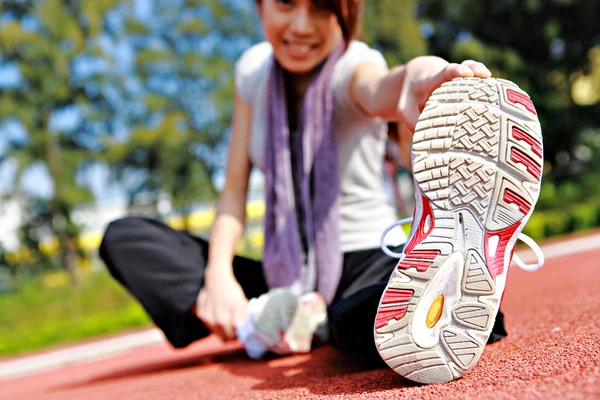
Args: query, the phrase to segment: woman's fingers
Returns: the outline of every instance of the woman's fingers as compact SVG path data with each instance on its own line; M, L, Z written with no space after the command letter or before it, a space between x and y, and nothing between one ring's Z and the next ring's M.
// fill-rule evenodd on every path
M203 290L201 290L197 298L196 306L195 308L196 316L201 320L206 323L206 321L204 321L206 306L206 292Z
M224 334L223 338L227 341L228 340L232 340L236 338L235 328L233 324L233 315L231 315L231 316L222 322L221 323L221 327L223 330Z
M475 77L486 78L490 77L491 76L491 72L483 63L472 60L465 60L460 64L467 67L472 70L473 73Z
M439 76L440 80L439 84L449 81L455 78L466 78L470 77L487 78L491 76L491 72L483 63L470 60L464 60L461 64L453 63L449 63L443 70Z
M474 73L472 69L465 65L461 64L453 63L449 63L444 69L441 74L441 80L438 85L440 85L445 82L449 81L455 78L460 78L473 77Z
M214 325L209 328L211 331L212 332L221 338L221 340L226 341L228 340L228 334L225 329L221 326L217 324L215 325Z
M203 322L210 331L218 336L224 341L236 338L234 328L227 317L220 317L226 313L215 309L215 308L211 303L209 298L204 290L201 290L198 297L197 314L198 318Z

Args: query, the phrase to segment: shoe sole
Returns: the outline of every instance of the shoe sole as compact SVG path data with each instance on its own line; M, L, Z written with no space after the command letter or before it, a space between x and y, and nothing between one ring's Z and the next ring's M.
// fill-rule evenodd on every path
M517 237L533 211L539 192L543 165L542 134L536 111L528 95L513 83L504 79L454 79L443 85L432 94L416 125L412 149L413 171L417 204L412 229L402 257L392 274L380 301L374 329L375 342L381 358L399 374L411 380L425 384L446 382L459 378L473 367L480 357L491 332L503 293L508 269Z

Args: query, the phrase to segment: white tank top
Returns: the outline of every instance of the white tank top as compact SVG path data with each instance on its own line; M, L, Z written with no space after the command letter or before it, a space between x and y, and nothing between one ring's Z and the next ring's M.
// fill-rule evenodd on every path
M391 198L384 192L383 159L387 134L387 124L380 119L371 117L356 103L352 99L349 92L349 82L356 67L363 62L372 62L386 66L386 62L380 52L370 48L364 42L352 41L344 54L335 66L332 82L334 97L334 124L341 178L340 217L340 242L342 253L379 247L381 232L397 219ZM235 73L236 89L241 98L251 106L252 110L251 138L249 142L249 153L252 164L264 171L263 157L265 144L266 126L267 83L272 61L272 48L269 42L263 42L253 46L244 52L236 64ZM387 245L399 245L407 239L400 229L394 229L386 238Z

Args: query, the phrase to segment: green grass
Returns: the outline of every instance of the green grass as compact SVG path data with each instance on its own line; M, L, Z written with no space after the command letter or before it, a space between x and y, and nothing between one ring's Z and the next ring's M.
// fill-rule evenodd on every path
M0 295L0 356L14 355L63 343L119 332L130 328L149 326L151 322L143 310L124 289L104 271L87 278L77 288L67 285L51 288L45 286L42 279L33 279L21 284L18 290Z

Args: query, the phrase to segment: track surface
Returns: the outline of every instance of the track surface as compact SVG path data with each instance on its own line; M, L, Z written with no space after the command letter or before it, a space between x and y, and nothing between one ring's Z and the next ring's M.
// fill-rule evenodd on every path
M600 243L599 249L551 259L535 274L513 268L509 274L507 288L501 309L505 312L509 337L495 344L487 346L479 363L460 380L441 385L417 386L405 380L391 370L366 370L329 347L321 347L310 354L263 361L250 361L238 344L223 345L213 337L197 343L182 351L173 351L165 344L149 345L108 359L68 366L55 370L0 382L0 399L103 399L279 399L302 398L351 399L357 398L478 399L600 399Z

